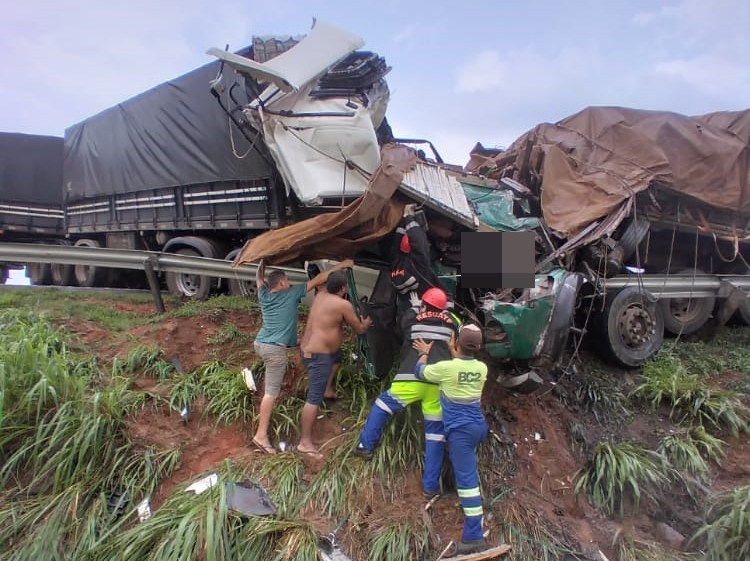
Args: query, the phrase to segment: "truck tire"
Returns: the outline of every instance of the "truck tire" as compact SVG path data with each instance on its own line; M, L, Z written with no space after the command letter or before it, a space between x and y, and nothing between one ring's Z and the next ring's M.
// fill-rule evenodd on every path
M239 296L250 299L257 300L258 287L256 281L237 279L239 278L229 278L227 282L227 290L229 295L234 296ZM240 251L239 249L231 251L226 257L225 260L233 261L236 256Z
M702 298L663 298L658 301L664 316L664 327L666 331L674 335L688 335L697 331L710 319L714 309L716 300L714 296ZM704 271L689 269L678 271L678 274L691 274L702 275Z
M51 268L49 263L27 263L27 275L32 285L49 285L51 282Z
M50 264L51 280L52 284L59 286L70 286L75 284L75 273L74 266L68 264L56 263Z
M664 330L664 318L662 309L650 294L637 287L626 287L607 299L604 310L594 316L595 331L599 336L599 343L596 347L602 358L616 364L629 367L637 367L650 358L659 350L663 342Z
M9 277L9 273L8 269L4 267L0 267L0 284L5 284Z
M170 293L176 296L181 296L203 300L207 299L211 292L216 282L215 278L209 276L183 273L168 272L166 275L166 281L167 287ZM188 248L183 248L175 251L175 254L185 256L198 257L202 256L196 250Z
M70 286L75 284L75 277L74 266L62 263L50 263L51 275L51 281L54 286ZM59 245L71 246L70 242L66 240L61 240Z
M74 274L77 286L89 288L99 286L107 286L108 276L112 275L109 269L102 267L90 265L74 265ZM74 246L79 247L85 247L98 248L102 246L98 241L90 239L81 239L75 242Z

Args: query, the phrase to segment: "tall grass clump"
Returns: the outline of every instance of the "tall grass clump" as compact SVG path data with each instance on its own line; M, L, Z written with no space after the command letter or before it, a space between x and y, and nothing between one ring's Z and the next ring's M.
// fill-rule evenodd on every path
M585 491L591 505L609 515L618 514L623 517L628 500L632 503L633 511L637 511L643 494L655 500L659 490L668 483L671 475L671 469L660 454L629 442L614 444L605 442L598 445L587 465L576 473L575 495Z
M750 485L732 490L719 496L708 511L705 524L690 541L701 539L706 541L704 549L707 561L733 561L750 558L750 504Z
M227 559L312 560L317 559L317 534L309 523L297 520L284 520L274 517L249 516L232 510L229 506L229 486L244 480L245 474L238 472L226 462L219 471L217 484L198 494L179 489L146 521L125 527L111 529L84 559L94 561L114 559L143 559L171 561L192 561L197 558L206 561L222 561Z
M557 561L568 554L573 558L577 552L574 547L568 541L564 528L544 516L544 512L528 504L522 500L518 500L517 493L507 487L488 502L488 509L501 524L498 538L500 542L511 545L514 557L518 559L532 559L540 561Z
M163 358L163 351L157 346L138 345L129 349L126 357L120 365L122 372L130 374L141 372L145 375L153 377L163 381L167 378L174 369L174 366Z
M74 363L60 333L47 322L28 311L6 310L0 313L0 459L12 448L15 440L34 430L34 426L53 409L66 401L79 399L83 396L91 376L91 363L80 365Z
M709 472L709 462L713 462L718 464L724 453L722 441L705 432L704 428L700 426L680 434L669 435L661 440L657 452L666 458L669 463L678 471L685 472L700 478L705 478Z
M371 561L409 561L415 559L424 559L426 552L430 551L431 545L431 539L430 528L423 516L414 509L401 513L397 516L389 516L378 519L368 519L367 546L367 558Z
M175 450L159 451L137 447L125 437L124 420L144 403L145 395L129 390L127 380L116 378L106 387L97 387L101 379L93 361L78 362L68 350L62 336L46 321L29 312L5 311L0 316L0 483L4 499L0 505L0 543L6 545L3 559L76 559L99 542L104 528L118 520L125 505L152 492L160 479L174 470L179 463L179 452Z
M206 414L214 415L217 423L223 423L230 424L235 421L248 422L252 417L254 410L252 396L245 383L243 376L238 368L230 367L219 361L211 361L201 365L198 370L198 382L202 392L207 397Z
M682 423L693 423L728 430L736 436L741 432L750 433L750 411L742 404L739 394L733 391L707 386L701 376L688 373L686 369L675 352L668 349L662 349L655 358L645 364L643 368L644 381L633 390L633 395L647 401L653 410L665 403L670 409L670 416Z

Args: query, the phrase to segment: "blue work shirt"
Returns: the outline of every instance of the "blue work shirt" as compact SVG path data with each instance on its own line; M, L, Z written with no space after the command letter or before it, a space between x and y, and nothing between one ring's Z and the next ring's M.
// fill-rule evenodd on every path
M256 338L258 342L270 344L281 344L291 347L297 347L297 325L299 304L306 294L306 283L297 285L292 285L289 289L273 292L264 285L260 288L258 296L262 315L262 326Z

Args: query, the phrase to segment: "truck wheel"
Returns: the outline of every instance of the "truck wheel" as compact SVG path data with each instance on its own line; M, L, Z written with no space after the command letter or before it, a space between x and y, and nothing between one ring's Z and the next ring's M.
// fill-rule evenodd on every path
M636 287L627 287L609 298L603 311L594 317L598 324L598 331L600 338L600 344L596 346L604 359L624 366L635 367L640 365L655 354L662 346L664 331L664 319L662 308L654 301L652 296Z
M228 294L234 296L239 296L252 299L257 299L257 285L255 281L241 280L232 278L228 280Z
M664 317L664 327L667 332L676 335L687 335L696 332L711 318L715 305L715 296L703 298L664 298L659 301ZM705 274L700 270L686 269L678 272L678 274L694 274L698 275Z
M74 274L77 286L89 288L99 286L107 286L108 277L112 272L108 269L103 267L91 265L74 265ZM89 239L82 239L75 242L74 246L79 247L85 247L98 248L102 246L98 241Z
M27 273L32 285L49 285L51 282L51 267L49 263L27 263Z
M0 284L5 284L9 277L9 273L7 268L3 267L1 268L0 269Z
M70 286L75 284L75 273L74 266L68 264L56 263L50 264L52 285L61 286Z
M169 292L176 296L184 296L201 300L207 299L211 292L216 282L215 278L209 276L183 273L168 272L166 275L166 282ZM192 249L184 248L176 251L175 254L193 257L200 257L199 253Z
M258 288L256 282L251 280L243 280L235 278L229 278L227 284L228 294L232 296L239 296L255 300L257 297ZM234 250L227 255L225 259L228 260L233 261L240 250Z

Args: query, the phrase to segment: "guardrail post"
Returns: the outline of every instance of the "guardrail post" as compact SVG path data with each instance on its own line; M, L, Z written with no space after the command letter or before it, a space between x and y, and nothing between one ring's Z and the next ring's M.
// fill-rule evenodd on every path
M155 258L152 256L144 260L144 269L152 295L153 295L158 314L164 313L165 309L161 295L159 283L155 273L154 266Z

